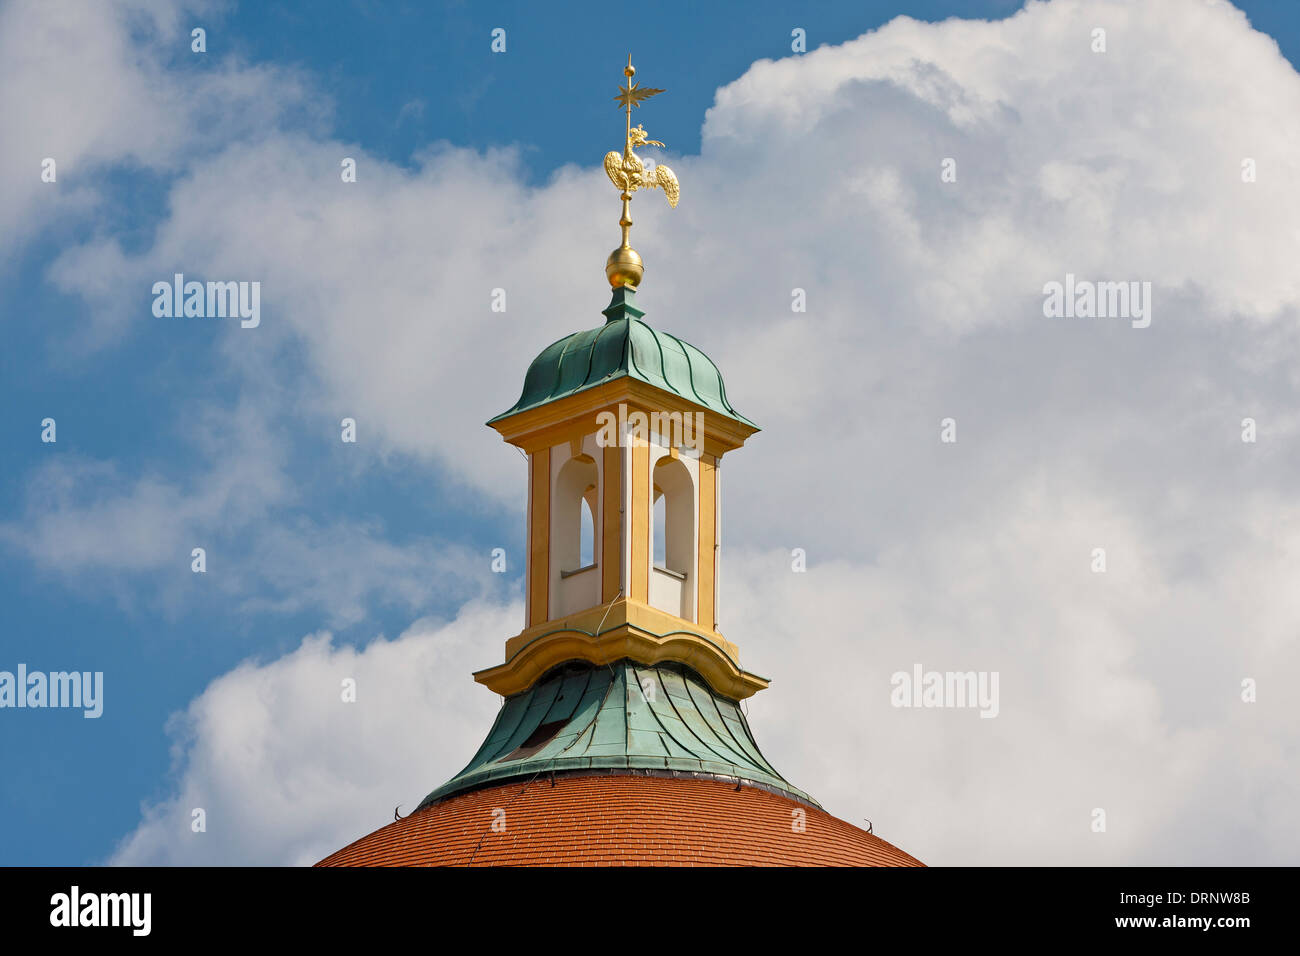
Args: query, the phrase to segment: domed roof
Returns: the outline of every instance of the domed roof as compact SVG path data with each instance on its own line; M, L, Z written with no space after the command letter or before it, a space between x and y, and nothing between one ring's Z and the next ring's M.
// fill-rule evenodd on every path
M714 866L921 866L920 861L878 837L810 805L770 791L730 782L649 771L587 771L534 777L462 793L423 808L360 839L319 862L318 866L551 866L555 865Z
M674 336L654 329L640 319L645 314L633 304L636 290L623 286L616 288L610 305L603 312L608 319L603 326L570 334L544 349L528 368L520 398L511 409L491 419L489 423L625 376L662 388L700 406L750 426L757 427L733 408L727 399L722 376L716 365L701 350Z
M763 758L738 703L717 693L689 667L672 661L649 666L625 660L606 667L577 661L557 667L525 691L506 698L482 747L459 774L427 796L421 808L464 790L546 772L589 769L638 769L688 772L748 781L816 806L815 800L789 783Z
M479 865L922 865L919 861L876 836L826 813L811 797L791 785L762 757L739 704L711 690L699 675L675 661L648 666L625 660L607 667L576 661L556 668L526 691L506 698L487 739L466 768L427 797L411 815L378 830L320 861L321 866Z

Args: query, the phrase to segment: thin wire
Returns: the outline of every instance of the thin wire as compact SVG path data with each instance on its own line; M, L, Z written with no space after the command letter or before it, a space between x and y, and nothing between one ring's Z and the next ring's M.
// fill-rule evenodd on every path
M601 629L613 605L623 593L622 585L607 606L604 614L599 622L594 635L595 639L599 640L600 634L602 633Z

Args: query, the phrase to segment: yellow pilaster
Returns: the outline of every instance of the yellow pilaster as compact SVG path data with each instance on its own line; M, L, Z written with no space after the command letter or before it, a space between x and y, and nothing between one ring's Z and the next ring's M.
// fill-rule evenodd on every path
M621 510L623 489L621 451L618 447L608 446L603 449L602 475L603 479L602 533L603 537L601 553L602 571L602 600L606 602L613 600L620 588L622 541L622 521Z
M529 626L544 622L548 619L549 584L550 520L550 448L542 448L533 453L530 460L531 524L529 531L529 557L530 561L529 602Z
M630 595L633 601L648 602L649 575L649 524L650 520L649 463L649 445L638 439L633 439L632 455L631 532Z
M709 455L701 455L699 461L699 507L698 532L699 548L698 560L697 623L709 630L716 630L715 612L716 548L716 459Z

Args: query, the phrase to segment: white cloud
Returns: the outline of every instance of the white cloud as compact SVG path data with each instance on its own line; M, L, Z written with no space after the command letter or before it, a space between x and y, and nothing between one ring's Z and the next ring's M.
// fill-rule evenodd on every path
M312 515L298 498L289 471L288 438L267 431L261 415L245 403L226 414L203 408L181 415L198 460L182 474L145 473L129 475L114 461L88 459L71 452L46 462L28 478L21 516L0 525L0 540L28 556L37 568L58 573L74 586L91 593L107 593L127 608L149 595L147 602L166 612L180 612L212 591L243 612L294 613L312 609L331 627L359 623L377 606L395 606L411 613L495 589L487 552L471 553L467 546L426 538L394 543L383 523L345 510ZM194 548L203 548L206 567L199 587L192 566Z
M1057 509L1043 492L1019 481L988 507L938 535L891 547L870 564L809 556L806 574L791 573L789 551L733 553L724 571L727 636L741 640L748 667L774 677L773 686L747 705L757 738L776 766L836 814L855 822L872 818L876 832L928 862L948 864L1287 864L1294 856L1300 832L1288 808L1298 780L1288 757L1300 728L1300 712L1276 677L1300 665L1294 630L1299 601L1283 583L1300 573L1300 550L1278 553L1275 542L1300 536L1300 509L1282 501L1245 516L1254 536L1215 555L1213 575L1179 573L1110 514L1106 502L1079 498ZM975 711L892 708L891 675L919 664L927 671L998 671L1000 713L988 721ZM1123 561L1099 575L1089 570L1089 546L1100 532ZM1257 704L1241 702L1241 680L1250 676L1262 688ZM1106 810L1108 831L1102 836L1089 830L1093 807Z
M176 4L167 0L128 0L118 3L45 3L38 0L16 0L0 6L0 55L5 81L0 86L0 134L0 249L11 248L56 223L94 212L107 190L101 174L115 164L163 173L176 170L194 154L272 125L290 113L319 120L330 108L315 95L310 103L302 77L295 70L250 66L230 57L199 60L190 50L189 26L181 24L183 12L212 16L218 5L204 0ZM57 183L42 182L42 161L47 157L56 160Z
M88 459L73 452L46 462L28 479L22 519L0 526L0 538L25 550L39 567L75 572L109 567L124 573L153 570L178 562L188 567L190 549L223 528L245 527L264 516L269 506L289 499L282 445L249 410L238 408L223 416L202 408L190 419L186 444L210 467L200 468L188 480L155 472L126 476L115 462ZM192 450L181 445L176 452Z
M269 663L247 662L213 682L168 728L174 740L175 786L169 798L142 807L143 823L116 848L110 862L126 865L307 865L391 820L396 805L408 814L426 794L467 764L495 714L499 698L470 680L469 672L487 664L484 636L504 633L522 618L521 606L498 607L471 603L450 623L418 622L395 640L376 639L361 650L333 645L329 634L308 635L294 652ZM343 680L356 681L356 702L343 702ZM196 807L204 810L207 832L191 831Z

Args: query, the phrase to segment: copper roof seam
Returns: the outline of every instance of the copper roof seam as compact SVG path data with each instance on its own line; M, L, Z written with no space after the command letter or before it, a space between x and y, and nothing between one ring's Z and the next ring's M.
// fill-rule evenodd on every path
M736 744L735 750L747 761L753 764L754 762L752 757L735 737L730 725L722 713L715 695L709 694L709 701L712 705L720 723L730 739ZM764 759L761 764L757 764L757 769L785 782L783 777Z
M633 369L637 368L633 357L632 340L632 325L633 319L625 317L625 333L623 341L622 356L623 356L622 367L626 372L630 376Z
M622 335L622 343L620 351L624 358L620 365L604 376L602 381L611 381L619 377L628 375L631 337L630 319L625 318L621 324L621 328L617 334Z
M514 736L527 714L527 706L516 707L519 713L508 733L502 736L501 741L491 753L490 756L485 754L483 759L478 762L477 766L492 762L501 756L509 742ZM494 723L484 744L485 749L487 744L494 736L498 725ZM469 765L462 769L461 775L477 765L472 759ZM503 701L502 711L498 714L501 719L505 717L504 711L509 701ZM476 758L480 755L476 754Z
M650 710L656 721L667 735L684 750L690 753L694 753L693 748L679 740L663 723L654 707L650 705ZM678 720L686 730L695 736L688 724L683 720L672 700L672 695L668 691L661 678L659 683L664 689L664 695Z
M628 661L620 665L618 679L622 686L622 700L624 739L624 752L630 757L631 742L630 737L630 718L628 710L628 701L629 691L627 685L627 672L631 666Z
M586 351L586 369L582 379L582 388L588 387L591 383L591 376L593 372L594 360L594 353L598 342L608 323L597 328Z
M555 362L551 384L549 388L542 391L550 398L557 393L561 379L563 360L567 352L572 337L570 334L552 345L561 345L559 354ZM521 402L523 397L521 394Z
M556 368L556 390L564 381L564 359L574 356L581 362L587 332L579 332L570 336L564 347L564 355L560 356L559 364ZM550 394L548 401L556 395L580 390L586 388L586 383L591 374L591 351L589 346L586 350L586 372L582 379L582 384L576 389L564 389L563 393L558 390ZM591 342L594 342L601 329L591 330Z
M748 724L747 717L742 709L738 707L738 711L742 718L742 724L753 748L766 765L772 766L771 762L766 758L761 749Z
M671 733L663 723L654 705L645 695L640 673L635 664L628 664L632 670L638 686L646 703L646 707L655 723L660 729L661 733L657 734L659 746L663 748L667 759L687 759L685 758L674 758L669 748L662 738L666 736L684 750L689 752L688 748L682 745Z
M692 682L683 674L682 678L689 698L696 713L701 719L704 725L714 736L719 744L725 749L730 750L710 723L702 710L691 689ZM722 762L731 764L739 769L743 769L743 765L736 760L723 755L706 741L700 738L706 748L717 756ZM699 739L699 734L688 725L688 729ZM742 754L741 759L745 759Z
M717 756L716 752L703 741L682 715L672 695L668 690L666 684L661 680L664 684L665 696L668 700L669 705L678 719L686 729L699 743L704 749ZM685 682L684 677L674 671L674 675ZM692 753L697 753L696 749L692 747L685 748ZM694 705L694 701L691 697L692 705Z
M691 357L690 350L699 351L682 340L677 339L678 346L680 347L686 360L688 373L688 383L691 391L698 403L707 406L707 404L699 393L695 385L694 376L695 378L694 364ZM717 378L721 379L720 374Z
M675 386L669 376L664 351L663 345L660 339L660 334L650 324L642 323L651 334L659 355L660 378L667 385L668 389L681 397L686 398ZM666 331L664 335L671 337Z
M593 678L596 673L595 668L587 672L587 680L574 713L575 718L576 717L587 694L591 690ZM594 738L594 721L588 721L588 724L578 733L573 742L575 746L582 741L583 737L591 730ZM584 756L586 752L585 746L583 752ZM595 710L599 711L599 705ZM591 745L589 740L587 746Z

